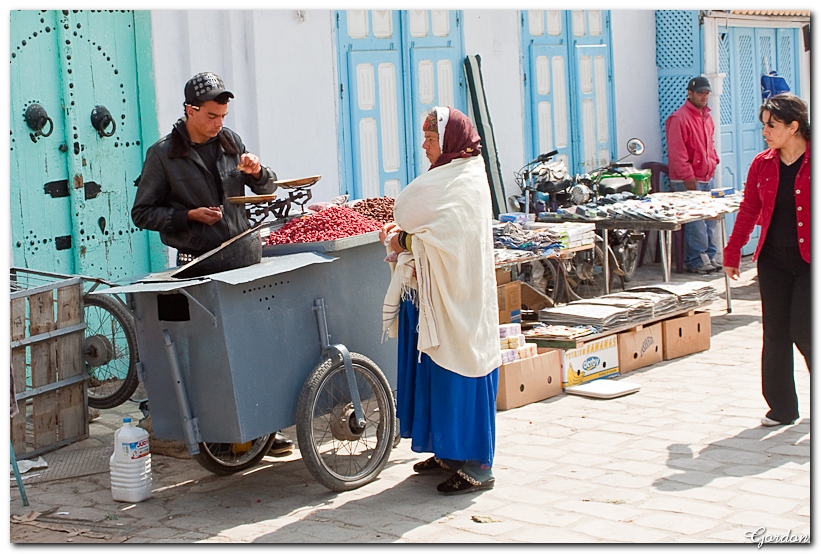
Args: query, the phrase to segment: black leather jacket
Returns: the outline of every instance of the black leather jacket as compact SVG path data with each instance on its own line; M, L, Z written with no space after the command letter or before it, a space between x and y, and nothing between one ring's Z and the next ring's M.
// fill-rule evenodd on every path
M150 147L146 155L131 216L137 227L158 231L163 243L184 253L198 256L218 246L249 228L244 205L231 203L220 197L214 178L195 150L191 148L184 120L180 119L175 124L171 133ZM245 195L245 184L256 194L271 194L276 188L276 174L269 168L263 165L260 181L255 181L253 177L237 170L241 154L247 152L239 135L224 127L217 137L220 148L216 163L222 182L225 197ZM187 219L187 212L193 208L222 205L223 218L211 226Z

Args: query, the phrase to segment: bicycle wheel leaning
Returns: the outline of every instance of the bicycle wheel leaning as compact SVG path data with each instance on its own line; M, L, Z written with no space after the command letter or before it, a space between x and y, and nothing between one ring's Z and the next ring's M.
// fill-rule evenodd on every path
M120 405L133 395L139 383L136 368L138 357L136 335L131 314L117 299L104 295L91 294L84 297L84 316L86 325L83 348L83 354L86 370L89 376L88 389L88 406L100 409L107 409Z

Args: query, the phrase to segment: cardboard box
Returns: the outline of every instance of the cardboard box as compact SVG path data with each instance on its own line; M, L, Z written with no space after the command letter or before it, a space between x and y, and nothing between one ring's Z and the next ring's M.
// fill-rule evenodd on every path
M585 343L581 347L562 351L562 387L577 385L601 378L617 376L619 372L618 335L613 335Z
M669 360L697 352L709 350L711 337L711 320L709 312L697 312L692 315L669 319L661 322L663 334L663 360Z
M562 392L561 379L561 362L559 350L547 350L534 357L518 360L502 365L499 370L499 380L497 398L497 410L505 410L522 406L558 395Z
M536 311L546 307L553 307L554 304L550 298L529 284L527 283L521 282L521 288L520 292L521 300L521 308Z
M500 285L511 282L511 267L505 268L499 268L495 270L496 281L497 285Z
M520 281L514 281L512 282L497 286L497 296L499 315L499 323L521 323L521 306Z
M663 361L663 335L661 323L656 324L636 330L618 334L619 366L619 372L622 374Z

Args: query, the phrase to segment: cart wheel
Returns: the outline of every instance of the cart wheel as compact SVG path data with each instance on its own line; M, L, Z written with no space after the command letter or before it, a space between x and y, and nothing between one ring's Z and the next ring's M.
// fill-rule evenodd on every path
M272 433L246 443L199 443L200 453L194 456L195 460L206 469L218 475L230 475L253 467L265 456L275 439L276 434Z
M88 406L100 409L113 408L123 403L133 395L139 384L136 368L138 357L136 335L131 314L117 299L102 295L87 295L84 299L84 317L86 325L83 347L83 354L86 370L90 378L88 384Z
M394 403L388 381L375 363L364 355L351 353L351 360L365 419L364 429L357 425L343 362L340 356L325 360L313 370L302 389L298 402L296 424L298 445L303 459L309 471L318 482L331 490L340 492L355 489L374 480L386 464L393 444L396 423Z

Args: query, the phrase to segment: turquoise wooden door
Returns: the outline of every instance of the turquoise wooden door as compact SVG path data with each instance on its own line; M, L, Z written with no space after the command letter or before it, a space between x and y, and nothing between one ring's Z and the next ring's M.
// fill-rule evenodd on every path
M134 183L141 170L144 145L139 93L149 94L139 90L138 57L134 11L48 11L17 11L11 13L11 170L12 246L14 264L25 267L118 279L152 270L148 233L134 227L129 215L136 190ZM52 122L44 130L49 136L33 136L24 118L25 110L34 102L43 106ZM99 132L92 124L92 112L105 107L112 119Z
M11 15L10 36L11 51L10 70L10 96L11 100L10 123L10 197L13 265L67 273L73 272L71 205L69 194L67 145L59 71L56 64L58 58L57 33L57 11L12 11ZM49 136L35 135L25 122L26 109L35 104L41 105L49 119L41 131Z
M563 160L571 173L583 173L604 165L615 157L615 121L613 115L613 83L609 12L598 10L529 10L522 13L522 52L525 78L526 148L530 158L555 149L559 151L557 158Z

